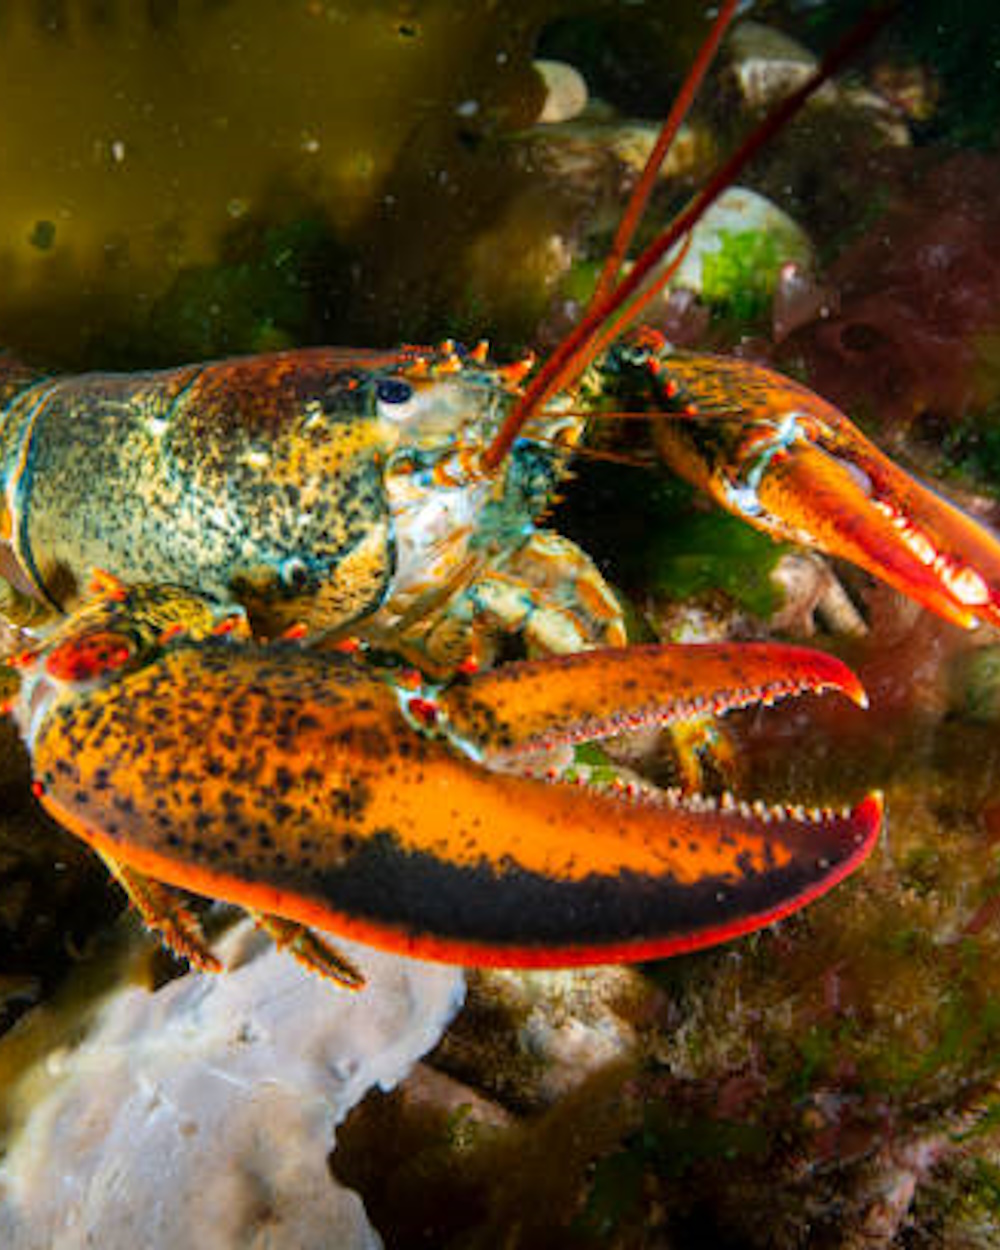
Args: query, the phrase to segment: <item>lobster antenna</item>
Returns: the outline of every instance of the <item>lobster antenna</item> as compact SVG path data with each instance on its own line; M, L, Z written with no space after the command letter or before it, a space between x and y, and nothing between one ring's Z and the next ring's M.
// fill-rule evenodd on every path
M589 305L593 307L607 296L618 278L628 250L645 210L658 174L681 126L688 114L721 42L739 8L741 0L725 0L674 101L623 213Z
M865 15L823 59L815 72L796 90L780 101L711 177L705 186L637 258L629 274L601 300L593 303L576 328L558 346L518 400L482 457L484 471L495 472L526 422L552 396L580 376L592 359L595 339L600 339L607 320L621 311L665 254L694 226L723 191L732 184L756 153L800 111L804 104L890 20L903 1L891 0Z

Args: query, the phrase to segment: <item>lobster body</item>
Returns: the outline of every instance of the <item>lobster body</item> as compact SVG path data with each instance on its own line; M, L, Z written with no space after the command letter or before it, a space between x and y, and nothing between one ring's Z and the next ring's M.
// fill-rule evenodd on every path
M369 625L381 640L427 635L447 616L446 640L424 648L429 666L448 667L440 652L460 654L494 573L532 541L535 517L546 508L582 422L557 416L538 422L543 439L524 438L498 476L478 472L474 453L487 443L513 398L503 370L462 359L450 349L428 355L309 349L146 373L35 379L12 363L8 368L7 403L0 427L0 473L3 485L4 572L16 587L60 611L75 603L95 567L128 581L180 585L245 608L258 628L272 633L296 623L324 633ZM617 603L585 556L567 543L562 551L595 586L605 620L617 627ZM497 603L493 593L492 617L502 627L521 628L531 605ZM551 648L567 650L596 640L622 641L603 623Z
M482 454L517 398L517 371L454 350L377 352L307 349L146 373L38 379L11 361L0 381L6 407L0 423L0 570L15 587L59 611L75 603L95 567L126 581L181 586L246 609L257 630L272 634L295 624L323 633L354 632L408 653L427 669L444 675L498 632L521 632L530 652L559 653L625 641L620 605L598 570L577 546L538 526L581 436L587 413L614 406L651 415L663 459L724 506L775 537L807 542L860 564L959 624L1000 617L1000 546L988 532L894 466L842 414L787 378L750 363L674 351L660 336L643 332L604 351L563 401L530 421L496 472L484 469Z
M322 599L322 617L335 626L371 609L384 594L392 573L389 515L378 462L384 451L374 410L366 411L367 391L343 386L344 371L327 352L319 351L130 375L99 374L42 380L22 390L8 405L0 433L10 546L25 582L58 609L73 601L92 567L110 568L130 579L199 586L221 600L244 595L256 604L279 603L294 613L304 593ZM338 570L349 566L352 576L337 578Z

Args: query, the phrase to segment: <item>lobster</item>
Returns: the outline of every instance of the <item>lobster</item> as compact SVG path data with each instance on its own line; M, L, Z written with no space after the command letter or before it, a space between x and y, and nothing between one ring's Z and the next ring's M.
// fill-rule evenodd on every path
M666 724L807 690L837 689L863 704L859 683L832 658L794 648L628 648L620 601L585 552L538 524L584 433L585 415L604 409L651 412L666 462L755 527L853 560L954 622L1000 619L1000 544L985 529L895 467L841 414L800 385L758 365L677 351L651 330L618 336L649 295L641 284L751 155L887 16L881 10L827 58L818 74L776 110L618 282L615 275L631 227L626 226L588 314L543 367L492 364L485 346L381 351L317 348L139 374L60 378L36 374L11 357L0 361L0 556L10 618L36 631L47 617L58 621L14 661L22 683L14 706L44 805L102 855L150 924L203 968L215 966L191 916L171 895L175 885L245 905L307 964L351 986L362 979L312 928L350 934L410 954L480 963L544 966L646 957L706 946L768 923L828 889L862 861L877 837L882 805L874 794L846 813L775 809L692 795L589 794L516 773L540 748L604 737L637 724ZM417 678L330 651L348 639L416 666ZM682 96L689 97L737 5L725 3ZM508 633L521 637L529 659L480 673ZM84 596L94 567L109 571L96 601ZM295 641L302 632L326 645L322 652ZM665 123L664 150L683 106Z

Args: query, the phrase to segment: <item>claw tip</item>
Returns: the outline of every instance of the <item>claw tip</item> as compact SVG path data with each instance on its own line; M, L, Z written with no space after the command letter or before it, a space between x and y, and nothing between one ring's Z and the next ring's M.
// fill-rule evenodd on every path
M874 840L881 828L883 819L885 802L883 791L876 790L871 792L859 803L854 812L854 816L864 831L863 841L867 843Z
M863 710L867 710L870 705L867 693L860 679L847 665L831 656L826 656L825 661L830 666L826 674L832 686L848 698L857 706Z

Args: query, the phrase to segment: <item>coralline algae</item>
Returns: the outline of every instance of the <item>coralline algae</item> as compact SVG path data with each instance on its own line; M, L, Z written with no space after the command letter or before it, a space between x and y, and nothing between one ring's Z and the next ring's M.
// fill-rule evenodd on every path
M292 1250L374 1248L383 1244L367 1220L360 1197L333 1182L327 1164L336 1126L371 1087L392 1088L437 1041L464 999L461 970L350 948L370 981L363 993L345 993L305 971L245 925L228 936L219 951L232 971L218 977L188 975L154 992L127 987L109 1000L80 1046L45 1057L22 1081L23 1101L32 1103L0 1166L0 1244L7 1250L73 1250L94 1245L106 1250L184 1250L263 1247Z

